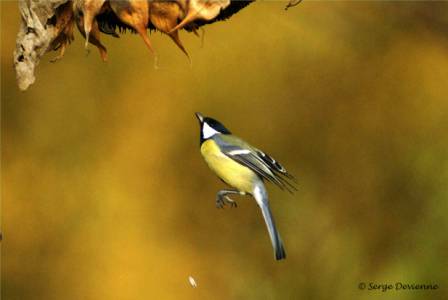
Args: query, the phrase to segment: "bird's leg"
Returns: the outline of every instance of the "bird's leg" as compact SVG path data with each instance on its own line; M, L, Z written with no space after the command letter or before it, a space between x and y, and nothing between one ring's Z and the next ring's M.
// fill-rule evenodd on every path
M217 193L216 198L216 207L218 208L222 208L227 204L231 205L233 207L237 207L237 205L236 201L233 200L228 197L229 194L240 194L242 193L236 190L221 190Z

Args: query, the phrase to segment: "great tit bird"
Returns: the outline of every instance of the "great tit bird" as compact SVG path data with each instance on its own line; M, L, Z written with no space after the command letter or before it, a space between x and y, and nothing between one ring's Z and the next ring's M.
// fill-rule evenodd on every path
M216 206L221 209L226 203L232 206L236 207L236 202L228 197L229 194L252 195L256 201L262 212L269 234L274 251L276 260L286 259L286 255L282 240L276 228L269 205L267 192L264 184L264 180L272 182L281 188L290 192L296 189L293 183L294 179L285 169L281 164L265 153L232 134L227 128L218 121L212 118L205 117L199 113L195 113L200 123L200 149L201 153L209 167L217 174L219 178L233 188L218 191L216 198Z

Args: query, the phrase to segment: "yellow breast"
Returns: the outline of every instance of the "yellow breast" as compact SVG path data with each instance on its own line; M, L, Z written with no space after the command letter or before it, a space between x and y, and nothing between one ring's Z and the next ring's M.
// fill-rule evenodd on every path
M236 162L222 153L216 143L212 140L206 140L201 146L201 153L210 168L226 183L240 191L252 194L255 183L258 179L257 175L250 169Z

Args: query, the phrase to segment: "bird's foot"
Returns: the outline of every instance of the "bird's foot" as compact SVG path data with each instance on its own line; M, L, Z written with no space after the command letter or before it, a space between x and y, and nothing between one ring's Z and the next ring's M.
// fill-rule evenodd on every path
M246 194L244 192L240 192L236 190L222 190L218 192L216 196L216 207L218 208L222 208L227 204L228 204L232 207L237 207L237 202L228 197L229 194L238 194L242 195Z
M216 206L219 210L220 209L224 208L225 204L225 202L223 198L221 197L217 197L216 202Z
M228 197L229 196L223 195L218 195L216 201L216 206L218 209L222 209L227 204L231 206L232 207L236 208L237 206L237 202Z
M234 200L233 200L227 196L225 196L224 199L224 201L232 207L237 208L237 202Z

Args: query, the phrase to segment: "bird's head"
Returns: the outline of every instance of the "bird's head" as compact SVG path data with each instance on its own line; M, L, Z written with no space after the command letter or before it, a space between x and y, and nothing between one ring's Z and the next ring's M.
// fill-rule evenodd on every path
M206 140L212 137L217 134L231 134L231 132L222 124L218 121L212 118L203 116L203 115L197 112L196 115L199 121L200 125L200 142L201 144Z

